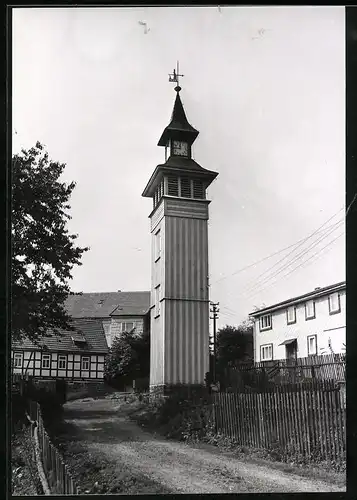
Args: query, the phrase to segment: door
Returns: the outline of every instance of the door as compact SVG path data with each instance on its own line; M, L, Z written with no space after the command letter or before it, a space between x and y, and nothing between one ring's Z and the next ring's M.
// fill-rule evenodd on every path
M289 361L294 361L297 357L297 342L295 339L294 341L286 345L286 359Z

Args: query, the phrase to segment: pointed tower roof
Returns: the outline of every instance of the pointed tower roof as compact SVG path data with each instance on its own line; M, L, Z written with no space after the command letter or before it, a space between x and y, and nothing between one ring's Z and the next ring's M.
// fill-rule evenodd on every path
M177 92L173 110L170 123L164 130L158 143L159 146L166 146L168 139L174 135L181 134L179 135L184 135L188 138L190 138L190 142L193 143L199 133L192 125L188 122L179 93L182 87L176 85L175 90Z

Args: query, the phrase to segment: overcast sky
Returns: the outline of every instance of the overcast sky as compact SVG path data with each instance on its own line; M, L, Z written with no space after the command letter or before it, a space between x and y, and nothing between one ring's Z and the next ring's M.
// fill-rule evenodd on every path
M78 182L72 198L72 220L69 228L80 235L79 244L92 247L83 258L83 266L74 269L73 290L83 292L150 289L150 230L148 216L152 208L152 200L140 196L156 165L164 161L164 150L156 144L171 115L175 93L167 78L179 59L183 75L181 96L189 122L201 132L194 146L194 158L203 167L220 173L207 192L211 200L209 229L211 300L220 302L219 326L239 323L255 306L266 305L345 279L344 222L345 188L345 48L344 7L214 7L144 8L30 8L13 10L13 130L13 151L31 147L38 140L45 144L52 159L67 164L65 180ZM297 248L293 247L241 272L236 272L309 236L333 216L324 228ZM138 21L147 21L148 33Z

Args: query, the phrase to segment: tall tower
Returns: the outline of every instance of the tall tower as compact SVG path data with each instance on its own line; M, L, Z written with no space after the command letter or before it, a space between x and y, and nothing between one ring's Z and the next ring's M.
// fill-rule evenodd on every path
M205 169L192 159L192 145L199 133L187 120L180 96L180 88L178 84L175 88L176 97L170 123L164 130L157 145L165 147L165 162L156 167L141 196L153 198L153 209L149 216L151 221L152 249L151 326L150 385L151 390L164 390L177 384L203 384L205 376L209 368L209 300L208 277L208 206L210 201L206 199L206 189L219 174Z

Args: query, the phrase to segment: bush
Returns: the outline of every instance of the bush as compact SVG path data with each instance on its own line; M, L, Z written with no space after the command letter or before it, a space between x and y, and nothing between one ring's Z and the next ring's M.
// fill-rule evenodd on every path
M152 400L145 405L145 411L134 417L141 425L145 425L157 430L169 438L187 441L195 441L207 439L214 433L212 419L212 407L208 395L196 394L191 393L191 397L179 390L164 398L159 398Z

